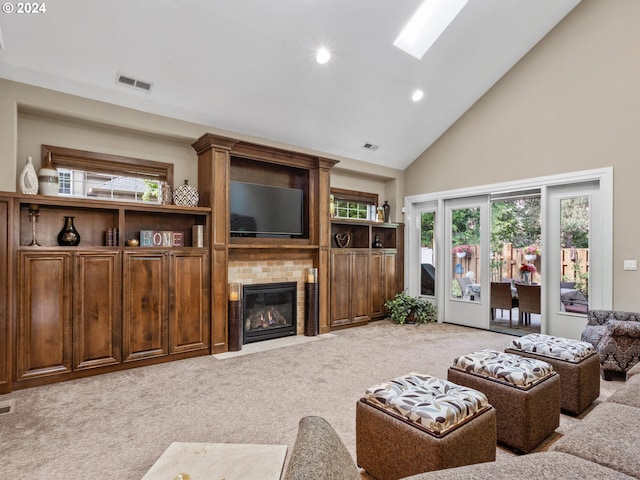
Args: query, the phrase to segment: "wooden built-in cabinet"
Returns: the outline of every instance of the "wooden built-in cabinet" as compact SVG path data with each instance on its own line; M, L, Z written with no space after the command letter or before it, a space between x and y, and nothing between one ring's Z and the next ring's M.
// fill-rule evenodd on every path
M330 331L329 267L330 261L330 215L329 210L330 170L337 162L333 160L206 133L192 145L198 156L198 182L201 205L211 206L213 212L210 230L211 244L211 286L212 290L211 331L211 353L219 353L228 351L228 270L230 261L308 260L313 266L318 268L319 284L319 331L324 334ZM303 191L303 216L304 232L296 238L233 237L230 231L230 215L229 192L231 180L271 186L297 188Z
M334 219L331 224L332 241L330 282L331 286L331 327L352 326L385 317L384 303L403 290L403 224L384 224L359 220ZM372 248L376 234L380 238L383 248ZM340 245L336 237L340 237ZM348 245L344 246L348 237Z
M331 298L332 312L331 327L354 324L368 321L371 315L370 300L370 256L368 251L331 251Z
M183 207L39 196L2 195L0 197L0 211L9 226L0 232L0 264L6 267L7 279L16 278L16 288L10 288L4 278L0 281L0 293L3 305L0 315L0 333L11 333L11 324L15 325L14 352L4 342L8 336L0 336L0 392L134 366L210 353L210 272L208 228L212 210L207 207ZM183 232L183 244L179 246L128 246L126 240L140 238L140 230ZM62 247L57 245L57 236L63 225L63 216L72 216L82 241L75 247ZM205 242L203 247L191 247L193 225L205 225ZM40 246L32 246L32 224L28 213L31 206L37 206L36 239ZM119 232L118 245L107 245L107 230L116 228ZM10 251L15 252L15 266L8 261Z

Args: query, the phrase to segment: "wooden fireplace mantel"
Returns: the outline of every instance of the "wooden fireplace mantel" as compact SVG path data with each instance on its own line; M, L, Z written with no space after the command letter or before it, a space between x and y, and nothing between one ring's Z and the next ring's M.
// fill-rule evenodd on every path
M212 208L212 220L209 225L210 230L212 263L211 274L212 313L211 332L212 353L222 353L228 351L228 314L227 309L229 260L256 260L300 258L310 259L319 272L320 334L330 331L329 278L331 238L331 227L329 207L330 183L330 171L337 161L320 157L247 142L208 133L199 138L192 146L198 155L198 185L201 205ZM303 238L283 239L231 238L230 231L229 186L231 180L247 181L272 186L294 186L303 190L305 198L305 218L306 230Z

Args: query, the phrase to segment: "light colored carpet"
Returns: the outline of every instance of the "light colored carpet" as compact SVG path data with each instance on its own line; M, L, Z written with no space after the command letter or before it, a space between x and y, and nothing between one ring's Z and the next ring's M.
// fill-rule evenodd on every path
M513 336L445 324L415 325L396 325L388 321L378 321L365 326L338 331L315 340L223 359L209 356L135 369L57 384L17 391L0 396L0 401L15 399L15 413L0 415L0 479L19 478L57 480L76 478L85 480L140 479L171 442L256 443L293 445L299 419L306 415L322 415L333 425L355 459L355 403L369 386L412 371L422 372L446 378L447 369L454 357L484 348L505 349ZM621 380L603 383L601 400L622 384ZM581 420L563 415L558 435ZM498 455L513 455L507 450L498 448Z

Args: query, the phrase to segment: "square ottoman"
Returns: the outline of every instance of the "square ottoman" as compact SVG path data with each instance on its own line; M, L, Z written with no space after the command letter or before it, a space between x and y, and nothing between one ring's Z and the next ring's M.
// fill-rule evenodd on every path
M378 480L389 480L401 478L418 473L496 460L496 418L495 411L482 393L429 375L411 373L367 389L366 394L356 403L356 453L358 465Z
M448 371L448 381L483 392L496 411L497 425L497 440L521 452L530 452L558 428L560 417L560 383L559 376L550 364L538 360L493 350L484 350L456 358Z
M600 394L600 359L594 347L589 343L571 339L540 334L530 334L517 339L513 339L510 346L504 351L522 356L539 359L551 364L556 372L560 375L561 387L561 409L569 413L576 415L584 411Z

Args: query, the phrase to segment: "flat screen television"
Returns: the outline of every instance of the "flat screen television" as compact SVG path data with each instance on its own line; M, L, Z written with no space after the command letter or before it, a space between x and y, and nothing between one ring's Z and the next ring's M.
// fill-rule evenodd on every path
M230 181L230 232L232 236L263 237L297 237L303 235L304 230L303 221L303 193L301 189L279 187L234 181Z

